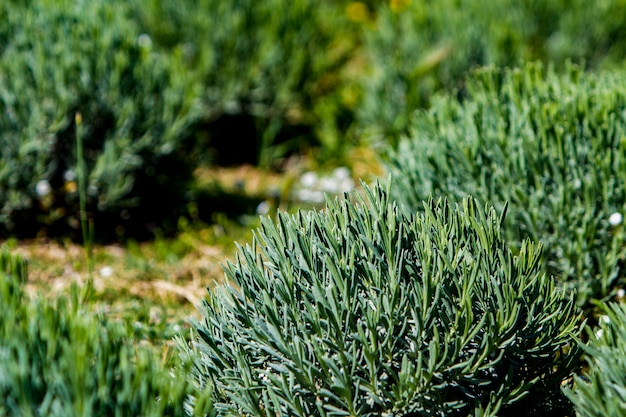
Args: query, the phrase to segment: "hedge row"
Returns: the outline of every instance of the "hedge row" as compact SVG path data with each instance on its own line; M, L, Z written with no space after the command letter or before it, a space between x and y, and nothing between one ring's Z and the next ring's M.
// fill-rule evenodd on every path
M619 18L624 1L578 2L547 1L540 4L499 0L486 5L475 1L411 1L369 2L285 0L222 2L215 0L82 2L33 0L27 4L7 0L0 5L0 169L0 234L35 233L43 224L52 235L76 228L75 115L80 111L84 127L81 134L89 176L89 209L98 224L111 221L127 228L138 224L143 231L175 224L186 203L195 198L191 188L192 170L201 163L268 163L289 151L318 146L320 158L345 158L354 141L367 138L375 143L393 143L406 131L411 111L428 103L434 91L457 89L464 95L463 75L468 69L485 64L509 65L524 59L550 60L562 67L565 59L588 62L591 67L606 66L624 60L624 32ZM588 28L581 36L579 27Z

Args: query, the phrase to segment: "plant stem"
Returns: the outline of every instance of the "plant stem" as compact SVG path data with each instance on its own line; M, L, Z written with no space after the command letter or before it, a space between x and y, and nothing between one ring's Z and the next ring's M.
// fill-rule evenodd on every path
M83 149L82 130L82 115L78 111L75 116L76 134L77 179L78 184L80 220L83 241L83 245L88 265L88 282L84 290L83 302L90 296L92 286L94 265L93 264L93 223L88 221L86 207L86 173Z

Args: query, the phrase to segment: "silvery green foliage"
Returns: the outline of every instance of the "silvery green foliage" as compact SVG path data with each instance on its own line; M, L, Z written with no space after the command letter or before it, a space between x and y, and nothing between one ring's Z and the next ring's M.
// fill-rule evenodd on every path
M603 316L598 329L588 331L589 343L584 347L589 368L588 374L576 378L574 388L566 391L567 395L575 405L577 415L581 417L591 417L622 416L626 415L626 308L624 304L612 303L602 309Z
M388 191L378 186L365 190L365 199L328 202L325 211L278 215L275 222L265 218L252 243L240 249L238 259L225 268L231 284L211 290L202 306L204 320L195 323L195 347L181 346L194 361L194 378L199 386L213 385L215 406L219 415L285 416L491 416L515 415L521 409L527 415L558 415L569 408L559 387L574 369L579 352L571 338L578 333L579 317L573 303L539 270L539 247L527 242L515 258L507 248L499 230L504 217L491 208L483 209L471 198L455 206L443 200L425 202L420 213L410 212L390 201Z
M430 110L416 114L409 136L403 140L390 159L394 196L416 210L421 207L421 200L432 194L458 201L469 195L500 208L508 202L509 214L502 233L514 251L519 250L525 238L544 243L544 269L560 282L577 289L578 300L582 305L594 298L600 299L609 295L615 287L624 284L619 278L625 251L625 236L620 222L626 205L626 75L606 72L587 74L572 65L561 75L533 63L519 69L510 70L484 69L477 72L467 81L468 96L462 101L446 96L438 97Z

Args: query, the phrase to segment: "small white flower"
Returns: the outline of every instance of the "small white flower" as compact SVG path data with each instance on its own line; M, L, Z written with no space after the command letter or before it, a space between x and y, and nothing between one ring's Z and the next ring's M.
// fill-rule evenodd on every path
M607 315L604 315L600 316L600 321L604 323L609 323L610 321L610 317Z
M48 195L51 191L51 187L48 181L46 180L40 180L36 185L35 190L38 196L43 197Z
M317 174L313 172L305 172L300 179L302 186L309 188L313 188L316 184L318 179Z
M609 221L610 225L614 227L619 225L622 223L623 219L622 213L616 212L612 214L611 214L609 218Z
M616 294L618 298L624 298L624 297L626 294L626 290L625 290L622 288L618 290Z
M265 383L268 383L269 381L269 376L271 372L271 368L269 367L267 367L265 371L260 373L261 380Z
M101 268L99 272L102 277L107 278L113 275L113 268L109 266L104 266L106 267Z
M574 180L574 189L579 190L581 188L582 184L581 180L577 178L577 179Z
M138 36L137 41L140 47L144 48L148 48L151 47L152 43L151 37L147 34L146 35L145 33Z
M596 338L599 339L602 337L603 333L603 329L598 329L595 333Z

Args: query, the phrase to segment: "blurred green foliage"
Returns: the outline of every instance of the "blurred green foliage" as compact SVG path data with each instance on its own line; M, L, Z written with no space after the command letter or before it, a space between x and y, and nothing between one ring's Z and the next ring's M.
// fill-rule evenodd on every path
M127 16L128 10L123 3L54 1L36 0L28 3L4 2L0 6L3 15L1 36L0 77L0 229L5 233L29 231L42 223L50 228L68 226L77 229L78 195L76 188L75 115L81 113L85 161L88 173L87 202L93 216L108 215L120 220L120 215L137 223L156 222L178 210L185 195L185 184L191 177L191 166L178 155L199 108L186 90L189 81L173 77L169 60L141 42L135 24Z
M422 200L431 196L445 196L457 202L469 195L500 208L508 203L509 215L504 227L505 235L517 251L525 238L542 242L545 248L543 265L546 272L576 291L581 304L611 296L614 290L624 285L622 268L626 254L625 237L622 221L626 206L626 78L622 72L585 73L578 67L568 66L563 75L537 64L529 64L520 70L482 69L468 79L466 98L462 102L447 96L438 97L430 110L416 114L411 126L411 133L391 156L389 164L396 198L419 210Z
M556 0L538 1L499 0L484 2L472 0L443 0L439 1L419 0L393 0L372 5L376 15L375 21L364 27L364 49L371 67L361 81L363 93L362 103L358 107L357 116L359 133L378 145L394 144L407 130L414 109L428 107L432 94L440 90L454 91L462 97L465 93L464 79L467 72L483 65L516 66L523 61L541 61L553 63L561 70L568 60L578 63L586 63L589 68L604 67L622 63L626 55L626 27L622 21L626 11L626 0L588 1L579 0L571 1Z
M319 160L348 165L354 144L395 145L408 128L412 112L429 105L433 94L444 89L462 98L468 93L463 79L467 70L487 64L517 65L524 60L552 61L558 70L565 69L565 61L585 62L589 68L616 66L624 61L626 31L620 21L626 2L620 0L592 2L551 0L543 2L500 0L487 3L467 0L424 1L264 0L103 1L82 2L34 0L27 4L5 0L0 9L0 234L35 234L42 226L48 234L78 233L74 151L75 115L80 111L84 126L85 161L88 173L88 209L103 233L152 235L156 228L175 229L178 217L187 212L187 203L198 196L190 182L197 165L253 163L268 167L280 165L280 160L294 152L312 155Z
M106 317L98 317L78 304L78 287L73 285L70 297L53 301L41 297L31 301L22 291L23 281L15 275L0 271L0 399L0 416L56 416L61 417L86 416L204 416L213 412L207 394L195 390L186 374L186 364L179 362L180 369L173 371L161 363L155 352L146 347L137 346L135 341L128 336L123 325L107 321ZM17 256L3 253L3 259L13 258L10 262L15 265L24 262ZM195 407L189 404L191 398L195 399Z
M0 155L0 232L33 234L43 224L51 235L67 226L77 230L76 160L74 151L75 115L80 112L88 178L88 208L97 223L110 223L147 228L174 226L190 196L191 173L200 163L258 163L269 165L273 158L300 148L315 146L316 104L321 99L332 106L333 93L339 83L338 70L346 60L352 37L336 36L345 19L336 6L309 0L248 2L187 1L183 6L178 2L76 2L35 0L27 5L6 1L0 8L2 17L0 74L0 141L2 148ZM338 135L332 137L337 147Z
M18 282L24 283L26 281L28 274L28 264L25 258L16 254L11 253L4 245L0 249L0 273L2 273L13 277Z
M213 149L213 159L225 163L257 163L268 167L275 157L282 157L285 153L315 145L316 124L320 121L318 104L332 99L340 81L340 70L346 61L355 41L349 30L349 23L341 8L331 1L297 0L242 0L225 2L218 0L154 0L134 2L134 8L142 31L149 35L155 45L181 59L182 71L193 73L202 86L199 93L205 109L203 131L198 134L199 144ZM330 117L335 120L338 114L332 113Z
M444 200L425 202L421 213L408 212L391 201L388 190L378 186L365 189L366 198L329 202L325 211L278 215L276 222L266 218L251 244L241 248L236 262L225 269L231 283L211 290L202 306L204 320L195 323L195 344L180 344L192 359L194 379L199 387L214 386L214 406L219 415L300 416L518 415L515 410L523 409L526 416L564 415L571 406L561 392L561 385L576 368L580 352L573 340L582 323L574 304L539 268L540 248L528 242L514 258L499 231L504 216L491 208L483 209L472 198L456 206Z

